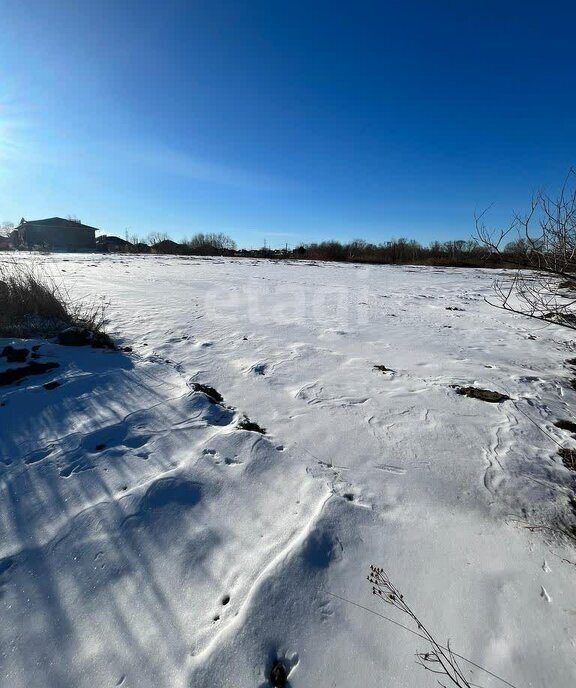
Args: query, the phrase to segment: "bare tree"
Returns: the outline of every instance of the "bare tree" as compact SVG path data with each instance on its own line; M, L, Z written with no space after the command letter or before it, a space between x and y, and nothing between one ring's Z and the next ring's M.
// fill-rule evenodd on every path
M164 232L153 232L148 235L146 241L150 246L154 246L164 241L169 240L168 234Z
M231 251L236 249L236 244L234 240L228 236L222 233L198 233L183 242L189 251L194 254L203 255L216 255L224 251Z
M0 236L9 236L12 231L13 231L15 226L13 222L7 221L3 221L0 225Z
M494 230L487 228L484 222L485 211L475 217L477 238L492 254L501 258L503 262L517 266L517 272L511 277L498 280L495 284L495 298L490 302L497 307L547 322L551 322L576 330L576 169L571 168L556 198L541 191L533 196L529 210L524 215L516 213L507 229Z

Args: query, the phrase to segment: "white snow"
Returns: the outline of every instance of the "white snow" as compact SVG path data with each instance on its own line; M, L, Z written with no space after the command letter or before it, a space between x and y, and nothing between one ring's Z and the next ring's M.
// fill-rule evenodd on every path
M558 445L575 446L570 434L553 426L556 419L572 419L576 396L565 361L575 355L570 332L497 310L484 302L496 273L485 270L141 256L55 255L22 257L61 277L74 299L106 299L110 334L132 353L61 347L38 340L43 361L58 361L61 367L0 391L0 536L0 685L12 688L151 688L267 686L271 662L279 657L288 668L291 687L435 686L437 677L415 664L415 652L429 650L423 641L372 612L410 624L372 596L366 578L370 563L381 565L439 641L517 687L566 688L576 681L576 552L544 530L526 528L572 518L569 503L575 479L557 455ZM509 394L511 401L492 404L458 395L451 385L473 385ZM507 684L463 661L471 682L487 687ZM214 387L225 399L221 406L193 388L196 382ZM243 414L267 430L265 435L236 428ZM49 392L42 384L53 379L62 384Z

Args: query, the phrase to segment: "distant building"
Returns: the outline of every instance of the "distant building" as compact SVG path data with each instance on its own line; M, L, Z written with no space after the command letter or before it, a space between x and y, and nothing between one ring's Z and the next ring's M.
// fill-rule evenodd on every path
M125 252L133 249L133 243L116 236L102 235L96 238L96 245L99 250L110 252Z
M23 218L15 231L17 235L17 247L22 248L40 248L50 250L64 250L71 251L94 250L96 246L95 235L97 229L83 224L80 221L55 217L46 219L27 221Z
M184 247L180 244L168 239L156 243L152 247L152 252L159 254L167 254L178 255L184 253Z

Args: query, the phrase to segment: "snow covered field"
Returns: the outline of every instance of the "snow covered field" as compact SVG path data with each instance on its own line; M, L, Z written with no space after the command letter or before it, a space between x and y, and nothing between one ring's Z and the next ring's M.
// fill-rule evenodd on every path
M576 446L569 433L554 426L554 421L573 418L576 396L565 359L575 357L569 331L498 311L484 302L496 275L493 271L143 256L52 255L30 258L61 278L74 298L106 297L109 333L132 353L61 347L39 341L41 360L59 362L60 368L0 389L0 685L9 688L95 688L266 687L273 659L286 663L292 688L436 686L436 677L415 664L414 652L429 649L423 641L369 611L410 622L372 596L366 577L371 563L383 566L436 638L509 683L461 662L472 683L488 686L567 688L576 682L576 551L525 525L569 520L575 474L563 466L556 445ZM508 394L513 399L496 405L456 394L453 384L478 386ZM194 388L194 382L211 386L224 398L219 405ZM266 434L237 428L243 414L266 430ZM48 391L43 384L54 379L61 385Z

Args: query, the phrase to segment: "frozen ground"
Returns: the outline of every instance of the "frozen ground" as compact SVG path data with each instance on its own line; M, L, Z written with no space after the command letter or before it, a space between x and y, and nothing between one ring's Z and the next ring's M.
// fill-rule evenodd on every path
M567 688L576 682L576 552L542 532L523 527L572 517L569 504L575 476L562 465L555 442L569 446L573 438L552 422L571 418L576 399L565 360L574 356L569 332L498 311L483 302L495 275L493 271L272 262L235 259L52 255L33 259L63 279L74 298L106 297L110 332L131 354L41 344L39 360L60 362L60 368L0 390L0 685L12 688L197 688L264 688L273 658L285 661L291 687L434 687L437 678L415 664L414 652L428 649L420 639L342 598L406 623L372 597L366 577L370 563L384 566L405 597L439 639L517 687ZM474 385L507 393L513 400L496 405L458 395L451 384ZM474 684L504 687L503 682L463 662ZM224 397L224 404L213 404L193 383L211 385ZM243 414L266 429L266 435L236 428ZM61 385L48 391L43 384L54 379Z

